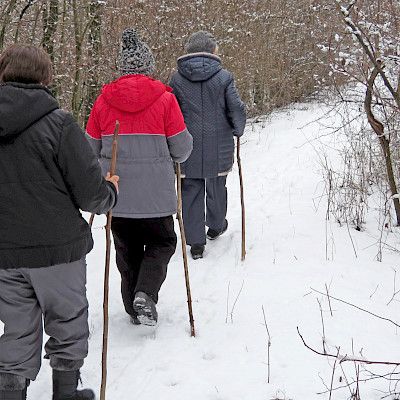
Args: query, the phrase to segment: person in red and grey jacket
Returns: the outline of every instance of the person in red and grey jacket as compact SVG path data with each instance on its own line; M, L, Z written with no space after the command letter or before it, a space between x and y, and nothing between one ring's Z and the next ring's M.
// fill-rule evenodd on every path
M131 316L131 323L153 325L157 322L156 306L159 291L166 277L168 264L175 251L177 242L172 215L176 213L177 203L173 162L183 163L192 152L193 140L187 129L177 101L170 88L161 82L150 77L154 73L155 65L153 54L147 45L139 39L134 29L126 29L122 35L122 44L119 57L120 78L113 82L104 86L92 109L87 126L87 137L100 161L104 174L109 170L112 146L112 136L117 119L120 123L120 132L118 152L117 173L120 177L120 193L118 203L113 211L112 230L116 251L117 265L121 275L121 291L126 312Z

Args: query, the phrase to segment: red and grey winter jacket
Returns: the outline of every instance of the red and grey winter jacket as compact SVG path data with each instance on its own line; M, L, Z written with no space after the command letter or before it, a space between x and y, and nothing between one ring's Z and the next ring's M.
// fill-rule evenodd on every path
M176 197L173 161L181 163L188 158L192 150L193 140L187 129L177 101L170 88L158 81L143 75L126 75L103 87L102 92L94 104L87 126L87 137L100 161L104 175L109 169L112 146L112 138L116 120L120 121L120 132L118 150L117 173L120 177L120 191L118 203L113 212L113 216L131 218L151 218L171 215L176 212Z

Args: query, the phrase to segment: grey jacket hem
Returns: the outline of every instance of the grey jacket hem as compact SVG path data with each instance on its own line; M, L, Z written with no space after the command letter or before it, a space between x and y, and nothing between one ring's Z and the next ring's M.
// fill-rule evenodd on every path
M128 218L135 219L154 218L158 218L170 216L176 214L177 210L175 208L175 210L163 213L142 214L140 214L134 213L136 214L123 213L113 212L113 216L115 217Z

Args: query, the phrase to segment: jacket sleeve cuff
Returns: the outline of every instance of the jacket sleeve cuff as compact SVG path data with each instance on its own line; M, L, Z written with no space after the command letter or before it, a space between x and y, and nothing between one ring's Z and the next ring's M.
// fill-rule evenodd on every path
M114 184L111 182L107 181L108 186L111 188L113 195L113 204L111 208L113 208L117 205L118 201L118 194Z

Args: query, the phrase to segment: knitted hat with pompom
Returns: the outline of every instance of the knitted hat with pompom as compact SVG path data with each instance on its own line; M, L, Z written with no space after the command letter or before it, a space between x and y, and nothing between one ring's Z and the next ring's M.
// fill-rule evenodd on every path
M146 43L140 40L137 33L134 29L126 29L122 34L121 47L119 55L119 70L122 75L135 74L152 75L155 70L155 60L152 52Z

